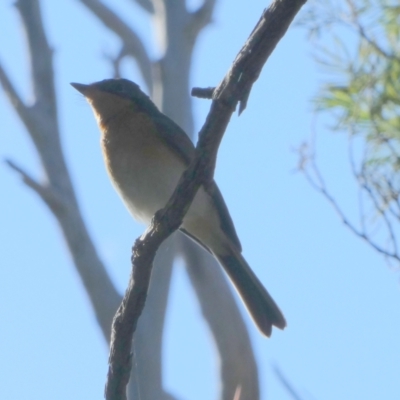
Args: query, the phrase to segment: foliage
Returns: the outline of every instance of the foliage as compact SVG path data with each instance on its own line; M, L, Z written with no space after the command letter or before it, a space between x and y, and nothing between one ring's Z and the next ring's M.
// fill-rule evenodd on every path
M311 164L314 171L312 184L332 202L346 224L357 234L367 241L376 249L392 259L400 261L397 250L396 228L400 220L400 181L398 173L400 168L400 6L397 1L385 0L344 0L340 1L316 0L310 4L309 10L303 17L299 24L307 29L311 41L315 46L315 59L328 74L326 81L321 87L314 101L316 113L329 112L334 122L331 127L332 131L347 132L351 143L355 141L362 144L361 149L351 151L351 166L362 196L366 198L373 210L374 218L368 219L361 209L360 229L349 223L333 198L327 191L315 164ZM383 224L386 236L382 245L382 235L378 239L371 234L378 219ZM310 169L304 170L310 179ZM308 159L313 158L308 154Z

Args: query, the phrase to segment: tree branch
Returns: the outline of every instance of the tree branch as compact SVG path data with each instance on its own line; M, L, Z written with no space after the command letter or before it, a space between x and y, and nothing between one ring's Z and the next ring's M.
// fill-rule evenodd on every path
M149 91L151 93L153 88L152 67L152 63L144 45L142 41L132 28L122 21L122 19L102 2L98 0L78 0L84 5L109 29L115 33L122 41L122 48L121 52L125 55L131 55L136 61Z
M0 83L2 87L14 109L17 113L19 117L27 128L31 123L31 115L29 107L26 106L21 98L17 92L9 77L6 73L2 65L0 63Z
M187 27L188 33L193 41L194 42L201 30L211 22L214 9L215 8L216 0L203 0L203 4L195 11L191 13L189 13Z
M258 78L263 66L279 41L286 32L290 24L301 7L307 0L295 1L275 0L268 9L265 10L254 30L236 58L230 70L222 82L215 91L214 98L218 98L220 91L226 92L223 96L229 103L233 99L238 99L240 103L239 111L239 115L243 112L246 107L248 98L252 85ZM228 80L237 83L227 88L227 82ZM268 40L264 39L268 36Z
M221 394L217 397L221 400L234 400L235 393L239 393L238 399L247 399L256 400L260 399L259 386L259 374L249 334L233 293L221 268L217 268L215 258L210 254L206 252L190 239L181 234L180 236L182 247L186 250L181 253L187 267L188 274L199 300L202 314L208 325L218 350L221 373ZM238 385L240 389L240 394L238 390Z
M374 241L372 239L365 231L365 229L359 230L347 217L335 199L329 191L315 161L315 157L313 153L307 153L308 146L304 143L299 150L300 160L298 169L303 172L307 180L314 189L325 197L339 216L343 224L349 228L355 235L364 240L377 251L386 257L400 263L400 256L397 252L396 248L392 251L387 250ZM316 178L314 180L307 167L310 163L312 172Z
M57 214L61 212L64 207L64 205L61 198L54 192L50 186L45 186L41 184L32 177L25 171L11 160L7 159L5 161L7 165L21 176L24 183L35 192L36 192L52 211Z
M65 162L60 140L57 112L57 101L54 86L54 75L52 63L52 51L49 46L44 32L39 0L18 0L16 5L22 19L28 42L28 51L31 63L31 82L35 96L32 106L26 107L21 99L17 94L6 74L0 68L0 79L7 92L11 103L26 127L29 134L33 141L41 161L46 177L46 187L36 181L27 173L13 162L8 161L8 165L22 176L25 183L37 193L48 206L59 223L78 272L87 292L106 341L110 338L110 323L121 298L114 286L94 247L83 221Z
M216 89L210 111L203 127L200 132L195 156L190 166L183 174L174 193L165 208L156 213L150 226L143 236L137 239L133 248L132 271L128 289L113 321L108 377L105 394L107 400L118 399L126 399L126 388L131 367L131 343L138 319L144 306L150 279L153 260L158 247L174 230L178 229L200 185L207 186L213 176L217 151L223 135L238 102L247 100L252 84L258 77L263 66L279 40L283 36L292 20L306 0L276 0L263 14L247 42L236 59L231 69Z
M154 7L151 1L152 0L131 0L132 2L137 4L141 6L144 10L151 14L154 14Z
M39 2L35 1L28 3L24 0L18 0L15 4L18 9L23 20L23 23L26 30L29 49L30 61L32 77L32 84L35 97L35 102L34 107L39 107L46 108L48 113L57 117L57 102L54 85L53 52L48 43L41 19L41 12Z
M178 252L185 261L185 266L192 286L202 308L205 321L209 328L217 347L218 357L221 361L219 368L221 383L221 400L232 400L232 396L239 381L242 387L242 394L254 400L259 399L259 386L258 373L254 355L243 317L239 312L237 302L233 302L224 308L225 301L220 301L224 293L230 293L229 282L225 279L217 260L202 249L193 249L196 245L181 235L175 235L175 240L178 244ZM180 125L191 138L195 136L189 91L189 72L191 67L193 47L196 39L187 34L189 15L185 0L177 1L157 0L156 16L154 20L162 44L166 45L164 55L160 61L160 73L163 81L162 94L158 102L163 112ZM237 338L234 333L244 331L239 347ZM209 290L210 285L219 287L218 291ZM141 317L138 329L142 323L143 315ZM206 276L208 281L200 278ZM155 279L152 275L152 286ZM221 319L226 323L221 325ZM238 353L238 347L243 351ZM134 344L137 338L136 331ZM232 329L223 329L228 327Z
M215 87L201 88L197 87L193 87L191 91L191 95L194 97L196 97L206 99L212 99L215 89Z
M360 14L356 4L355 4L353 0L346 0L348 5L351 13L352 23L354 24L355 28L360 36L370 45L382 56L388 59L398 59L394 54L390 54L384 50L381 46L366 33L365 27L361 24L360 19Z
M286 390L291 397L295 400L303 400L303 399L298 393L291 382L290 382L282 372L278 366L274 366L273 369L274 372L277 377L282 385Z

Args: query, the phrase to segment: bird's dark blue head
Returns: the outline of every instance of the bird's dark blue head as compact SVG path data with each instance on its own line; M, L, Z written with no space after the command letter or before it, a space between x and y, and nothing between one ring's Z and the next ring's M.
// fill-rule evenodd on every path
M94 83L90 86L99 90L106 92L129 99L133 101L145 102L150 101L149 97L143 92L137 84L127 79L122 78L118 79L107 79Z
M141 110L149 113L158 112L157 108L147 95L143 92L137 84L127 79L121 78L119 79L107 79L93 83L89 85L75 83L71 83L71 85L89 99L96 93L108 93L133 102Z
M118 79L107 79L94 83L90 85L100 90L104 91L127 98L136 97L143 95L147 97L141 90L139 86L135 83L129 80L122 78Z

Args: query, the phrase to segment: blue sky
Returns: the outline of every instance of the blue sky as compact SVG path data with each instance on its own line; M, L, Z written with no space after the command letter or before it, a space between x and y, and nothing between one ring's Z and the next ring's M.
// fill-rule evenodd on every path
M271 340L262 337L245 313L260 369L262 399L290 399L274 375L272 367L277 364L306 399L343 400L399 399L398 373L400 366L400 297L398 273L389 268L383 258L347 230L324 199L314 191L296 169L298 158L295 150L315 129L318 134L318 161L329 185L351 218L357 219L357 192L348 168L346 136L329 134L325 119L315 118L310 101L322 78L311 57L312 48L303 31L293 27L274 52L254 87L246 110L240 117L234 116L222 143L217 165L216 178L230 210L248 262L273 295L284 312L289 325L285 331L274 331ZM15 400L30 398L51 399L101 399L107 367L107 350L55 221L41 202L3 163L0 167L1 197L0 230L2 265L0 272L0 350L1 372L0 399ZM129 275L131 243L144 229L131 219L108 181L100 156L98 132L90 109L81 96L69 86L69 81L87 83L109 77L111 73L103 54L115 53L118 42L76 2L52 2L48 0L42 3L49 40L54 49L62 135L66 156L86 222L98 248L120 290L125 287ZM174 274L166 327L165 360L165 386L181 399L216 399L219 382L213 345L182 266L178 264ZM192 82L193 86L213 86L221 80L267 4L260 1L244 3L219 0L213 24L202 35L195 54ZM18 17L9 0L0 5L1 44L0 59L25 98L30 96L26 54ZM42 173L30 139L4 96L0 94L3 128L0 134L0 157L13 159L38 178ZM150 43L149 22L126 0L115 4ZM197 131L208 112L210 102L193 99ZM125 63L126 77L141 83L132 63Z

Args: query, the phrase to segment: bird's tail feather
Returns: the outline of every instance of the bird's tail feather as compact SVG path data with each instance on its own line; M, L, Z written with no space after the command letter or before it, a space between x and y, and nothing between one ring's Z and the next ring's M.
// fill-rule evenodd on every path
M286 324L285 318L275 302L264 287L245 260L239 251L231 247L227 254L221 255L216 254L216 256L234 285L257 326L268 338L271 334L273 325L281 329L285 328Z

